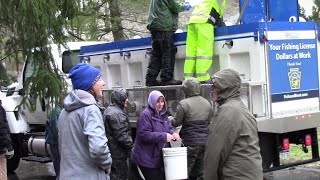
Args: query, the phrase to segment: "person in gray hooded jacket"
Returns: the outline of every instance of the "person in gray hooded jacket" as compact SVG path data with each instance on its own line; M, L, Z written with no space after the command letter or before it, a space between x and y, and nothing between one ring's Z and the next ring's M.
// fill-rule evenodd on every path
M127 160L130 156L133 145L133 142L131 134L131 130L129 120L124 109L127 105L128 101L128 95L126 90L121 88L116 88L111 94L111 103L109 107L105 110L104 115L106 133L108 140L108 145L110 149L112 156L113 162L111 168L110 180L126 180L128 177L128 169Z
M78 64L70 70L69 78L70 76L74 89L64 100L64 107L59 117L58 124L59 137L58 141L61 158L60 169L60 180L105 180L109 179L109 174L112 161L110 152L107 143L107 138L105 134L105 129L101 111L97 102L98 99L102 98L102 87L106 84L101 78L101 71L88 64Z
M207 141L208 131L208 127L213 113L213 109L211 103L206 99L200 96L200 92L201 84L197 78L191 78L184 80L182 85L182 89L185 95L185 99L181 100L177 107L176 113L172 120L171 119L172 126L177 127L182 125L181 131L179 133L183 143L187 148L188 175L190 180L197 179L203 179L203 162L205 147Z
M204 163L205 168L204 173L204 180L227 180L231 179L246 180L263 180L262 163L260 152L257 124L256 120L252 114L242 102L240 98L241 79L238 73L231 69L226 69L216 73L212 77L213 84L211 88L213 96L213 100L219 104L219 107L209 127L209 133Z

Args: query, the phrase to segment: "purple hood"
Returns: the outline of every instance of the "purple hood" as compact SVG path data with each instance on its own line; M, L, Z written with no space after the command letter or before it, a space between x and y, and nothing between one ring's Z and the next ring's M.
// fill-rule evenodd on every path
M156 111L156 105L159 98L162 97L164 98L164 106L162 110L161 110L159 114L162 115L166 113L167 111L167 107L164 95L159 91L155 90L153 91L149 94L148 101L148 103L149 107L155 111Z

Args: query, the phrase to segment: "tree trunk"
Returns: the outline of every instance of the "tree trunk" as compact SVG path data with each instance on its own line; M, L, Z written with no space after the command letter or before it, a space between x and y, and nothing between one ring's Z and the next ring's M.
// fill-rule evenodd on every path
M109 4L110 16L110 21L112 29L112 33L114 38L114 41L124 40L125 38L122 24L121 13L119 6L118 0L108 0Z

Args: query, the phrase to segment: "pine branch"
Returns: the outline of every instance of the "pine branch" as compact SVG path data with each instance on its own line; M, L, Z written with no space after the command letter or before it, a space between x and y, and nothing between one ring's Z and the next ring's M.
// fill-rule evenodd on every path
M71 31L68 31L68 34L77 39L81 41L85 41L86 40L82 38L77 35Z

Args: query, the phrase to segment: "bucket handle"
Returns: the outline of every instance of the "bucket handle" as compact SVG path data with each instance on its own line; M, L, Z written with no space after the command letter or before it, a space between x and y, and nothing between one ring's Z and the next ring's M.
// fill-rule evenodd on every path
M145 178L141 170L138 165L136 165L138 170L138 172L140 176L143 180L145 180Z
M186 147L183 143L181 139L181 146L179 147ZM169 143L172 148L171 142L170 144L171 140ZM163 147L164 148L166 144L164 144Z

